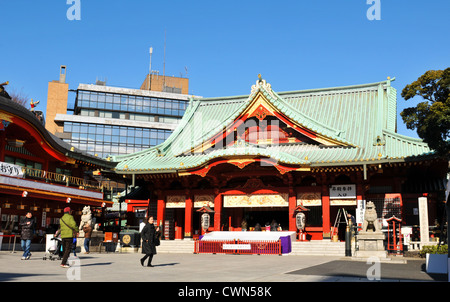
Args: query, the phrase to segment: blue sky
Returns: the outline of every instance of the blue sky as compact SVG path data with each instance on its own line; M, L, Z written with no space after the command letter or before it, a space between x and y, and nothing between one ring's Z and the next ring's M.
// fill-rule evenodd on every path
M64 0L0 0L0 27L2 31L0 42L0 82L10 80L9 90L14 90L41 102L38 108L45 113L48 82L58 79L60 65L67 65L67 79L70 89L76 89L79 83L94 83L96 79L107 80L107 85L134 88L139 88L149 70L149 47L153 46L152 69L163 73L164 43L166 38L165 75L189 76L191 94L212 97L248 94L259 73L270 83L275 91L285 91L351 85L382 81L389 77L397 77L392 84L398 91L398 114L406 107L415 105L418 100L406 102L400 95L402 89L429 69L444 69L450 66L450 41L448 33L450 26L450 0L381 0L380 20L368 20L366 13L373 5L364 0L318 0L314 1L292 0L268 1L230 0L226 1L136 0L81 0L80 20L68 20L66 12L73 6ZM415 131L407 130L398 115L398 133L417 138ZM68 98L75 98L72 92Z

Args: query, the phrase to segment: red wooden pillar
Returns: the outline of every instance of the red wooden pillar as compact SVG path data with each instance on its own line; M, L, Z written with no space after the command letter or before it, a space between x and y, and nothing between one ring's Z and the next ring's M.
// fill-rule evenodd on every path
M214 217L214 231L221 231L221 221L222 201L222 195L217 188L214 192L215 193L214 204L214 212L215 210Z
M165 212L166 206L165 197L162 191L157 191L157 199L158 197L157 204L157 224L160 226L164 227ZM161 232L163 231L161 230L160 230Z
M297 231L295 214L295 210L297 206L297 199L295 189L294 191L293 187L290 187L289 190L289 196L288 200L289 208L289 231L293 231L295 232Z
M325 174L322 174L322 206L323 228L323 239L331 239L331 235L330 228L331 228L330 221L330 204L329 189L329 185L327 181L327 178Z
M187 238L192 238L193 218L193 200L191 195L190 190L186 190L185 195L186 193L185 206L185 224L184 237Z

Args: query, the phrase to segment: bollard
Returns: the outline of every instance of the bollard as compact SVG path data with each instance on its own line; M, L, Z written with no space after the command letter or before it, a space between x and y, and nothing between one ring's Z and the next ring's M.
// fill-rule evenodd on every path
M351 236L350 227L348 226L346 227L345 238L345 255L346 257L350 257L352 256L351 251Z

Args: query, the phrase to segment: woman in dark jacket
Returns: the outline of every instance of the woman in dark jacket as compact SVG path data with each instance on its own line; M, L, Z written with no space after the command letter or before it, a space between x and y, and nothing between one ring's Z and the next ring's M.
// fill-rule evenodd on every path
M144 266L145 259L149 258L147 266L152 268L151 262L153 258L153 255L157 253L156 250L155 240L160 236L159 226L155 228L154 224L154 218L151 216L141 232L142 244L142 253L146 255L140 259L141 265Z

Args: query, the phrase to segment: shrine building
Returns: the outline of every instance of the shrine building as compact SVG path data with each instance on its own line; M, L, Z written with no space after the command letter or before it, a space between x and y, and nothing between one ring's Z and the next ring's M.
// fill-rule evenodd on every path
M164 143L137 153L115 156L111 160L118 163L114 172L129 179L136 187L126 198L130 212L144 210L156 217L158 224L163 225L166 239L192 238L203 231L200 225L201 209L207 209L211 214L211 226L208 231L232 231L245 229L252 232L257 224L263 227L275 221L282 230L297 231L296 214L303 211L306 218L306 240L330 239L333 234L337 234L336 219L340 209L344 209L361 222L360 211L367 200L376 203L379 218L385 220L394 216L402 220L403 225L418 225L417 198L427 196L430 225L438 218L442 203L447 164L445 160L438 158L423 141L396 133L397 117L397 90L390 85L394 79L369 84L297 91L275 92L269 84L259 76L249 95L211 98L192 98L179 125Z
M112 206L109 182L102 183L93 176L93 170L110 169L114 167L114 163L86 153L74 148L47 131L44 126L44 121L40 112L32 111L13 101L7 94L0 96L0 232L4 234L20 234L19 223L29 210L36 219L36 232L41 236L50 228L57 228L65 207L71 207L75 220L79 222L84 206L90 206L93 211L94 216L100 216L105 208Z

